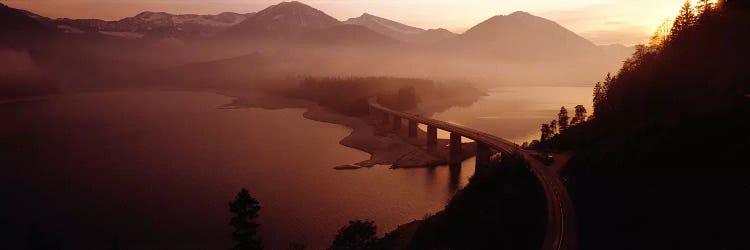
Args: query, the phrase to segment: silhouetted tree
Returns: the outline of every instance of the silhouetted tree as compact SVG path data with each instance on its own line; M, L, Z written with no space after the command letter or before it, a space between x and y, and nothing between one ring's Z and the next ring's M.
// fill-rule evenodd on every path
M571 125L576 125L586 121L587 115L587 111L584 106L580 105L577 105L575 108L575 114L572 120L571 121Z
M377 243L378 239L376 236L376 226L374 222L370 220L357 220L355 221L350 221L348 225L341 228L338 232L330 248L332 250L363 250L374 249Z
M540 142L539 140L532 140L531 144L530 142L528 147L530 148L534 148L541 143Z
M670 37L672 26L672 22L671 20L667 18L662 21L652 36L650 40L649 45L651 47L660 47L664 45L668 40Z
M696 9L699 13L697 14L704 14L713 9L713 3L709 0L698 0L698 5L697 3Z
M599 107L602 103L602 89L601 82L597 82L594 88L593 93L593 100L594 114L596 114L600 108Z
M697 19L692 7L690 1L685 1L685 2L677 17L676 17L670 33L670 40L674 40L678 36L684 31L689 29L694 24Z
M552 136L556 135L558 132L558 125L556 120L552 120L550 123L550 128Z
M750 76L746 70L750 64L750 0L727 0L724 5L719 4L701 12L699 3L698 18L689 27L690 8L683 6L676 30L681 30L657 48L640 46L604 90L604 84L594 88L596 121L567 131L554 139L535 147L575 151L577 156L568 165L567 179L573 197L584 197L576 205L576 211L584 211L577 219L581 237L579 243L582 249L607 249L614 242L624 242L623 249L669 248L692 249L747 249L743 236L749 234L747 210L750 205L735 198L748 193L746 177L750 169L734 167L735 162L743 162L746 156L750 134L737 132L746 130L750 104L745 96L750 93ZM686 206L679 201L684 200L709 200L713 202ZM708 215L697 221L683 221L683 216ZM686 235L694 235L692 242L676 246ZM701 148L701 154L684 155L691 148ZM680 166L679 178L674 178L673 166Z
M237 195L234 201L229 203L230 212L234 214L230 221L230 225L234 226L234 231L231 233L233 238L236 243L234 247L231 248L234 250L252 250L263 249L263 245L261 240L257 238L257 229L259 225L256 221L259 211L261 208L259 202L250 195L247 189L243 188Z
M568 112L566 108L563 105L563 108L562 106L558 115L558 123L560 132L561 132L568 128L569 122Z
M541 136L540 141L542 142L546 142L550 137L550 125L545 123L544 125L543 123L540 132L541 130Z
M600 115L606 107L608 96L609 91L611 88L614 81L614 77L612 77L611 73L607 73L603 82L597 82L594 88L593 98L594 114L596 116ZM625 62L627 65L628 61Z

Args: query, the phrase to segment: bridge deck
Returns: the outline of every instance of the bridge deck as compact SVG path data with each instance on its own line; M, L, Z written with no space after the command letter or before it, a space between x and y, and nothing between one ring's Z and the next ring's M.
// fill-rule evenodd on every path
M542 247L545 250L566 250L575 249L576 234L574 212L571 200L563 184L558 177L556 173L547 169L547 167L537 160L530 157L530 153L523 150L516 144L507 140L473 129L421 116L398 111L392 110L381 105L372 98L369 102L371 111L374 110L438 128L452 133L456 133L501 152L509 154L520 153L529 163L529 169L537 178L540 182L544 190L547 202L548 218L546 234Z

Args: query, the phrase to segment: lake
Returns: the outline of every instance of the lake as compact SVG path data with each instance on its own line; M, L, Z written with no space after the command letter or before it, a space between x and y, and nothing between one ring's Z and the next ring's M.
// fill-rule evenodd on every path
M269 249L285 249L290 242L300 242L315 250L329 245L338 229L352 219L374 219L381 234L410 221L441 210L456 190L464 186L473 172L473 162L467 161L459 173L451 173L448 167L392 170L384 166L352 171L335 171L334 166L358 162L369 158L369 154L337 144L351 131L346 127L303 119L301 109L268 110L256 109L218 109L232 99L220 95L195 92L96 92L62 95L43 100L0 105L0 158L3 163L0 184L3 200L0 209L0 236L6 249L23 249L31 238L74 249L108 249L116 242L123 249L224 249L231 246L228 203L243 186L261 203L260 222L261 236Z
M593 114L592 87L567 87L545 86L511 86L491 89L487 95L468 107L454 107L440 113L434 114L433 118L480 130L520 144L541 138L541 124L556 120L561 107L565 106L571 118L574 114L576 105L583 105L587 110L589 115Z
M370 158L367 153L339 145L339 141L351 132L346 127L303 119L303 109L264 110L260 109L219 109L232 99L216 94L195 92L96 92L63 95L41 100L0 105L0 159L3 163L0 176L0 190L3 204L0 208L0 236L7 249L23 249L31 236L74 249L107 249L116 241L123 249L224 249L231 246L228 203L241 188L246 187L261 204L260 233L268 249L285 249L290 242L305 243L310 250L327 247L339 228L354 219L372 219L377 223L380 234L393 230L399 225L441 210L456 191L466 185L473 172L473 159L466 160L458 173L445 166L433 168L392 170L385 166L357 170L335 171L334 166L358 162ZM540 124L554 119L561 105L565 105L571 113L575 105L583 103L591 112L591 88L573 87L505 87L492 90L487 96L470 106L452 108L433 117L485 131L519 143L538 138Z

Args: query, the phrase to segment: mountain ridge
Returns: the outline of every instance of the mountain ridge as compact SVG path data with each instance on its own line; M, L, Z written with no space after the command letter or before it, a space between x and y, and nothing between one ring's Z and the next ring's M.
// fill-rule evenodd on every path
M602 52L599 48L592 42L569 30L556 22L522 11L518 11L508 15L496 15L472 27L458 37L462 46L466 48L476 48L478 53L509 58L553 58L558 59L585 56Z
M270 6L258 12L251 17L231 27L222 33L222 36L229 37L254 37L287 38L318 29L328 28L337 25L341 25L340 21L319 10L298 1L282 2L278 4Z
M408 25L385 18L373 15L368 13L365 13L360 16L355 18L350 18L342 23L364 26L376 32L403 42L409 42L421 44L431 43L453 37L457 35L445 29L432 29L428 30Z

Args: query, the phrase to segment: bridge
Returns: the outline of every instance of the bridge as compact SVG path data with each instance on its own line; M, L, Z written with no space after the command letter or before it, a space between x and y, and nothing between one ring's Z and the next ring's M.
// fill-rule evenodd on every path
M393 110L383 106L373 99L369 100L369 110L371 117L382 124L390 124L391 129L397 130L401 129L405 119L408 127L408 137L416 140L418 133L418 127L421 123L427 126L427 148L436 146L438 141L437 134L437 128L450 133L450 140L449 144L451 155L460 155L462 148L461 138L465 137L475 141L477 145L476 158L476 165L478 169L489 165L494 151L504 154L521 154L529 163L529 169L537 178L542 185L547 203L547 227L544 241L542 245L542 250L572 250L577 248L577 231L575 221L575 214L571 200L555 169L545 165L531 156L532 152L525 151L516 144L507 140L473 129L421 116ZM566 162L558 162L555 164L563 164Z

